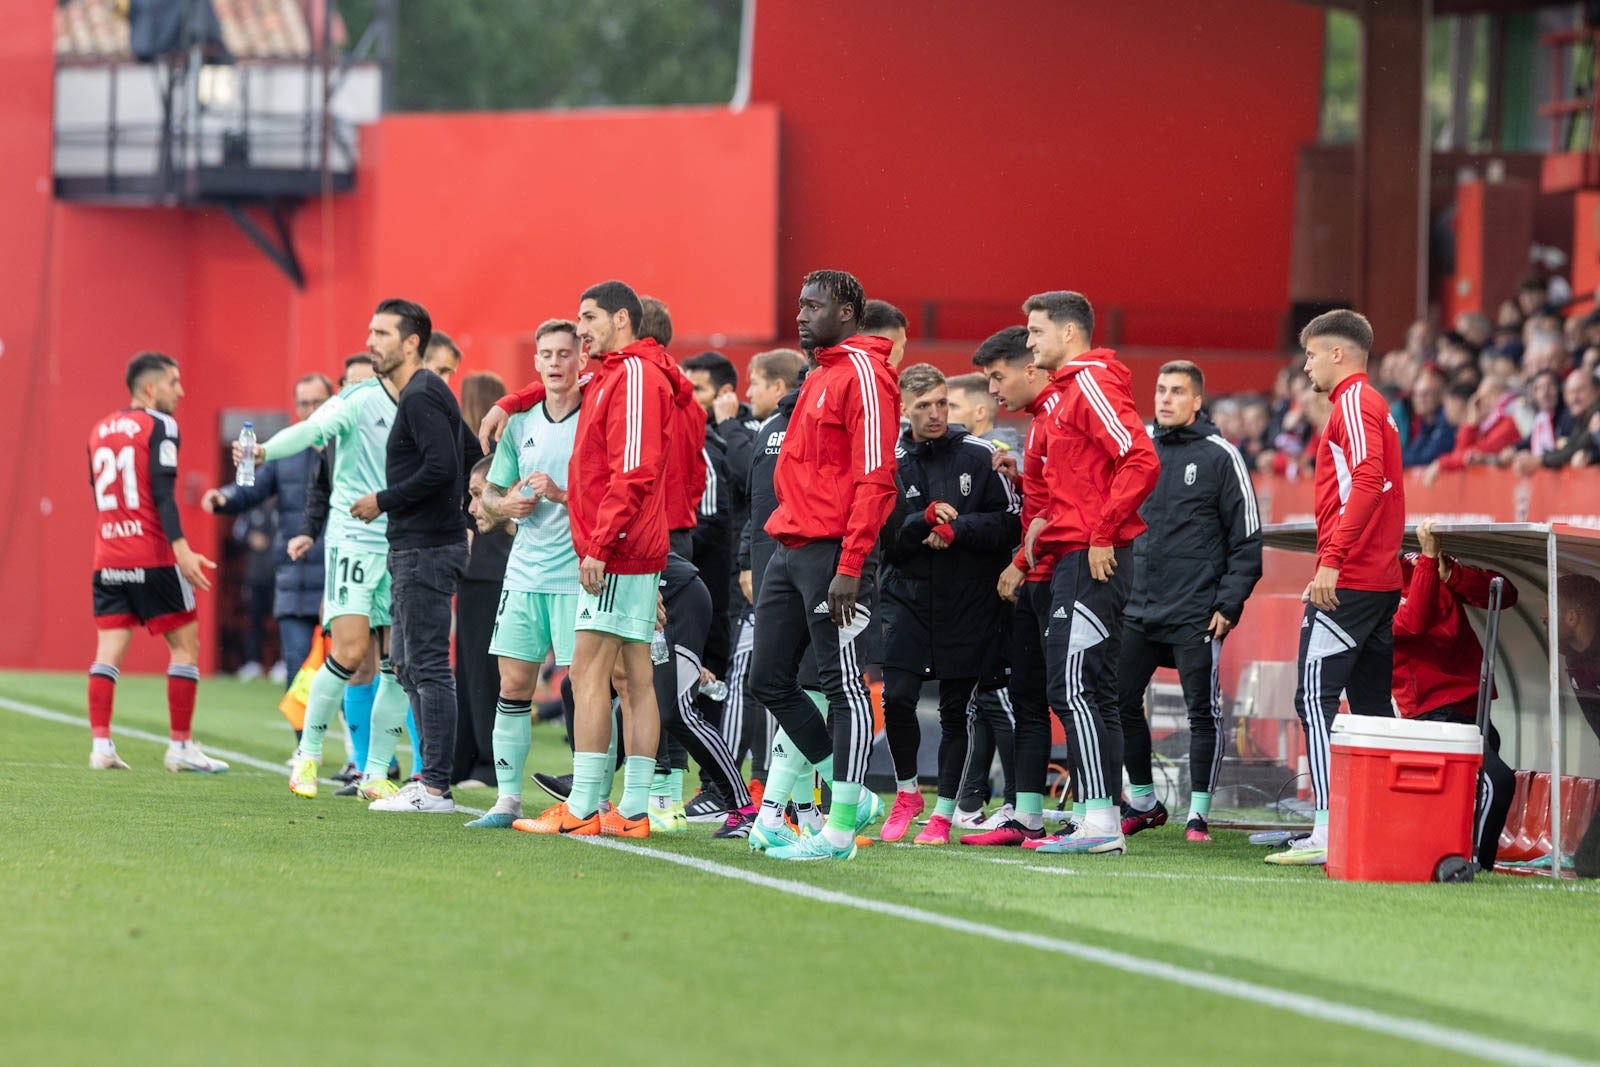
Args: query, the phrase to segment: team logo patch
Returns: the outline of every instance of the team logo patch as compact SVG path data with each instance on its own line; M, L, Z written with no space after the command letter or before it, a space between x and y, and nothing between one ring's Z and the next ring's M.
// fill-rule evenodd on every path
M962 496L969 496L972 488L972 476L968 473L962 473L959 478L959 490Z
M158 449L158 461L164 467L177 467L177 443L169 439L161 442Z
M1197 465L1194 463L1188 463L1185 468L1184 475L1184 485L1192 485L1195 483L1197 475Z

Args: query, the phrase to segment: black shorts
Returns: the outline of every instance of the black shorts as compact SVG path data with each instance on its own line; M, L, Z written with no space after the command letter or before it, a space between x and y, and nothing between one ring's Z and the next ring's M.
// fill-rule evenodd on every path
M182 627L196 618L194 592L175 566L138 568L111 568L95 571L93 577L93 597L96 625L99 630L128 629L143 624L151 634L162 635Z

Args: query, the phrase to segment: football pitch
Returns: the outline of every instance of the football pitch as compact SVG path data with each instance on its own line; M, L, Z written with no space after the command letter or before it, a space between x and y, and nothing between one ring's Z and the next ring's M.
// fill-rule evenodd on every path
M214 778L163 772L164 678L124 676L114 726L131 773L90 773L81 675L0 672L0 772L6 794L1 825L0 1059L9 1064L150 1063L682 1063L1459 1063L1558 1064L1600 1059L1600 886L1499 875L1461 886L1329 883L1319 869L1269 869L1241 834L1221 832L1211 847L1186 844L1180 823L1136 836L1126 857L1060 857L1001 850L873 845L848 864L782 864L710 838L711 826L642 843L540 838L511 831L468 831L459 816L377 815L327 789L313 802L288 794L283 763L292 739L274 707L280 689L266 682L202 681L195 737L234 769ZM559 726L537 726L529 771L571 769ZM492 791L457 793L458 805L488 807ZM536 812L545 799L530 782L525 804Z

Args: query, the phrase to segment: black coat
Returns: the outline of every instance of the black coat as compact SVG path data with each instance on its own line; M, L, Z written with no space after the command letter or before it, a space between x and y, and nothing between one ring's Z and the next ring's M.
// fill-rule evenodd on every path
M1020 541L1020 503L1007 480L993 470L994 446L954 425L942 438L918 443L907 430L896 447L900 491L884 543L886 563L882 612L886 634L884 665L917 672L928 678L976 678L992 673L1009 612L996 590L997 580ZM955 537L949 548L936 550L924 544L933 528L925 512L935 501L951 504L959 514L951 524Z
M750 462L746 496L748 512L737 554L738 570L752 570L753 591L758 599L763 575L777 545L763 528L777 506L774 478L775 467L790 419L798 400L799 390L795 388L779 400L776 412L757 428Z
M1179 642L1201 640L1215 611L1237 624L1245 602L1262 574L1262 551L1259 513L1254 488L1240 452L1223 438L1204 414L1188 427L1158 428L1153 438L1162 467L1156 487L1139 510L1149 529L1134 541L1135 577L1125 613L1160 640Z
M315 617L320 616L324 579L324 546L319 536L312 550L300 561L289 560L286 550L287 542L300 531L307 500L307 490L323 458L316 450L308 451L263 463L257 468L255 485L248 487L229 485L221 489L226 502L216 510L220 513L232 515L244 513L274 497L278 521L271 550L275 573L273 614L278 617L300 616Z

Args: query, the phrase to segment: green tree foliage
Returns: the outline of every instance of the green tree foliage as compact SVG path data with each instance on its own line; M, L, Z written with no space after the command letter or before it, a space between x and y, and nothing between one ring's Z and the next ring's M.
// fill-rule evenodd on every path
M471 110L727 102L733 94L736 73L742 4L736 0L400 0L395 102L399 110ZM355 38L376 16L376 0L340 0L339 8Z

